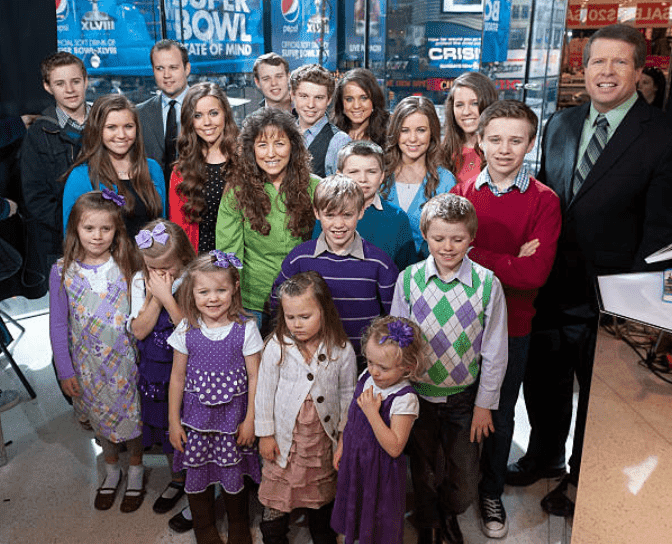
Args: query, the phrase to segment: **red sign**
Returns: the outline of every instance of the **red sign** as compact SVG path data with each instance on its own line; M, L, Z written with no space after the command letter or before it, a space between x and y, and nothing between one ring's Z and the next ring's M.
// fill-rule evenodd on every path
M635 23L637 26L654 27L652 26L665 27L669 24L669 13L670 5L667 1L660 3L637 3Z
M618 22L618 9L619 5L616 3L614 4L589 4L587 8L586 24L584 25L588 28L596 28L610 25Z
M569 5L567 12L567 28L577 28L581 26L581 18L580 20L581 6L579 5Z

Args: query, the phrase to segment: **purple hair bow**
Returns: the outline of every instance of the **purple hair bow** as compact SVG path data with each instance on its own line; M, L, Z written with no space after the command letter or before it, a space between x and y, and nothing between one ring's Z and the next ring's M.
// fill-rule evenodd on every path
M123 195L120 195L106 187L102 189L102 197L107 200L110 200L120 207L122 207L125 205L126 201Z
M166 232L166 227L164 223L158 223L151 232L145 229L141 230L135 237L135 240L139 249L145 249L151 247L154 241L163 245L165 245L169 238L169 234Z
M233 252L227 253L223 252L220 250L213 250L208 253L215 258L214 265L223 268L228 268L230 265L238 269L242 269L243 265Z
M401 349L410 345L414 339L414 332L412 327L400 320L396 320L387 324L389 335L385 336L380 339L379 344L383 344L388 339L396 341Z

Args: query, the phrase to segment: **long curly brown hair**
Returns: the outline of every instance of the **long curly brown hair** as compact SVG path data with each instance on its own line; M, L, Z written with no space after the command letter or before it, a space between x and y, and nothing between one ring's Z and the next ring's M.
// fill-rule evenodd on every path
M368 119L369 123L365 131L365 137L384 148L387 128L390 115L386 108L384 94L374 75L369 70L362 68L354 68L346 73L336 86L333 101L334 106L333 123L344 132L348 134L352 126L351 120L344 114L343 95L346 84L352 83L362 89L371 101L373 108L371 115Z
M427 173L427 182L424 189L426 200L434 196L439 183L438 167L441 166L441 156L440 139L441 133L440 124L433 101L423 96L409 96L400 101L392 114L388 128L385 152L385 168L386 178L381 187L381 194L387 197L393 182L393 176L401 166L402 160L402 154L398 145L399 137L404 122L411 114L418 113L425 115L428 119L430 132L430 142L425 157L425 161Z
M272 108L267 108L248 116L239 137L239 158L231 181L230 190L234 191L237 205L249 222L252 229L265 236L271 231L267 217L271 210L271 201L263 186L270 181L267 173L260 168L255 158L255 142L266 135L274 133L287 135L291 146L291 155L280 188L278 197L285 207L288 218L287 226L293 237L306 238L311 234L315 220L310 196L308 189L310 182L310 155L307 150L294 118L287 112Z
M461 169L464 163L462 152L466 139L465 133L457 123L454 114L454 93L458 88L463 87L470 89L475 93L478 99L478 110L480 114L491 104L497 100L497 91L493 82L486 76L478 72L466 72L455 79L445 102L445 135L441 145L444 165L456 176ZM475 150L484 165L484 157L481 148L476 145Z
M178 142L179 155L176 164L176 169L181 173L182 181L176 187L177 194L184 198L183 210L188 222L199 223L206 208L204 189L208 175L205 161L208 145L196 133L193 122L197 104L200 99L209 96L215 97L221 105L225 119L222 138L219 147L226 160L221 169L222 176L230 169L236 158L236 141L239 131L233 117L232 111L225 93L217 84L209 82L203 82L190 87L185 97L181 112L181 130Z
M92 106L84 129L81 152L72 166L61 179L65 181L73 169L82 164L87 163L89 176L93 188L97 190L102 186L112 190L116 187L118 193L124 196L126 201L123 209L130 216L135 208L135 200L131 192L127 190L125 184L119 182L118 174L110 159L109 152L103 144L103 132L108 116L112 112L128 110L131 114L136 127L136 139L129 151L131 167L128 173L131 185L146 207L151 219L162 215L162 202L149 172L137 111L135 107L124 95L110 94L98 98Z

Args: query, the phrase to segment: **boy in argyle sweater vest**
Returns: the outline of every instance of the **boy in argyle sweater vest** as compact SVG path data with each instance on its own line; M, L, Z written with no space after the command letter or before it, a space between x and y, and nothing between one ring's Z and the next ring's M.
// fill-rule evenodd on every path
M494 430L491 411L497 409L500 389L506 369L508 353L506 304L501 284L491 271L471 261L465 254L476 234L477 220L474 208L467 199L453 194L441 194L427 202L421 216L421 232L429 247L430 257L408 268L400 274L395 287L391 314L411 319L419 325L426 340L424 349L426 370L414 385L420 397L420 415L414 426L408 444L415 499L415 520L419 535L418 544L438 542L463 543L456 516L465 511L478 495L479 443Z

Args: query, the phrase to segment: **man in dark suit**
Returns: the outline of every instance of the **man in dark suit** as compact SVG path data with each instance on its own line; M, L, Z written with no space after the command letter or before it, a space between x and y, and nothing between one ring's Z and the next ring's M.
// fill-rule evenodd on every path
M535 319L524 386L525 399L531 426L530 444L525 455L507 469L508 485L528 485L544 477L556 477L565 474L565 444L571 423L573 378L576 373L580 388L570 472L555 489L542 500L543 509L554 515L571 515L574 505L569 496L578 482L598 322L595 282L597 275L645 270L647 255L672 242L672 132L662 116L637 95L636 86L645 63L646 43L638 30L625 25L612 25L595 32L584 49L585 85L591 102L555 113L548 121L543 138L541 167L538 179L552 188L560 197L563 221L554 271L537 300L538 313Z
M168 194L170 175L172 164L177 157L176 152L176 140L180 127L181 107L188 88L187 79L190 73L191 68L186 48L181 44L172 40L161 40L154 45L150 52L150 57L156 84L161 93L138 105L138 111L147 158L155 159L163 168L166 185L166 196Z

